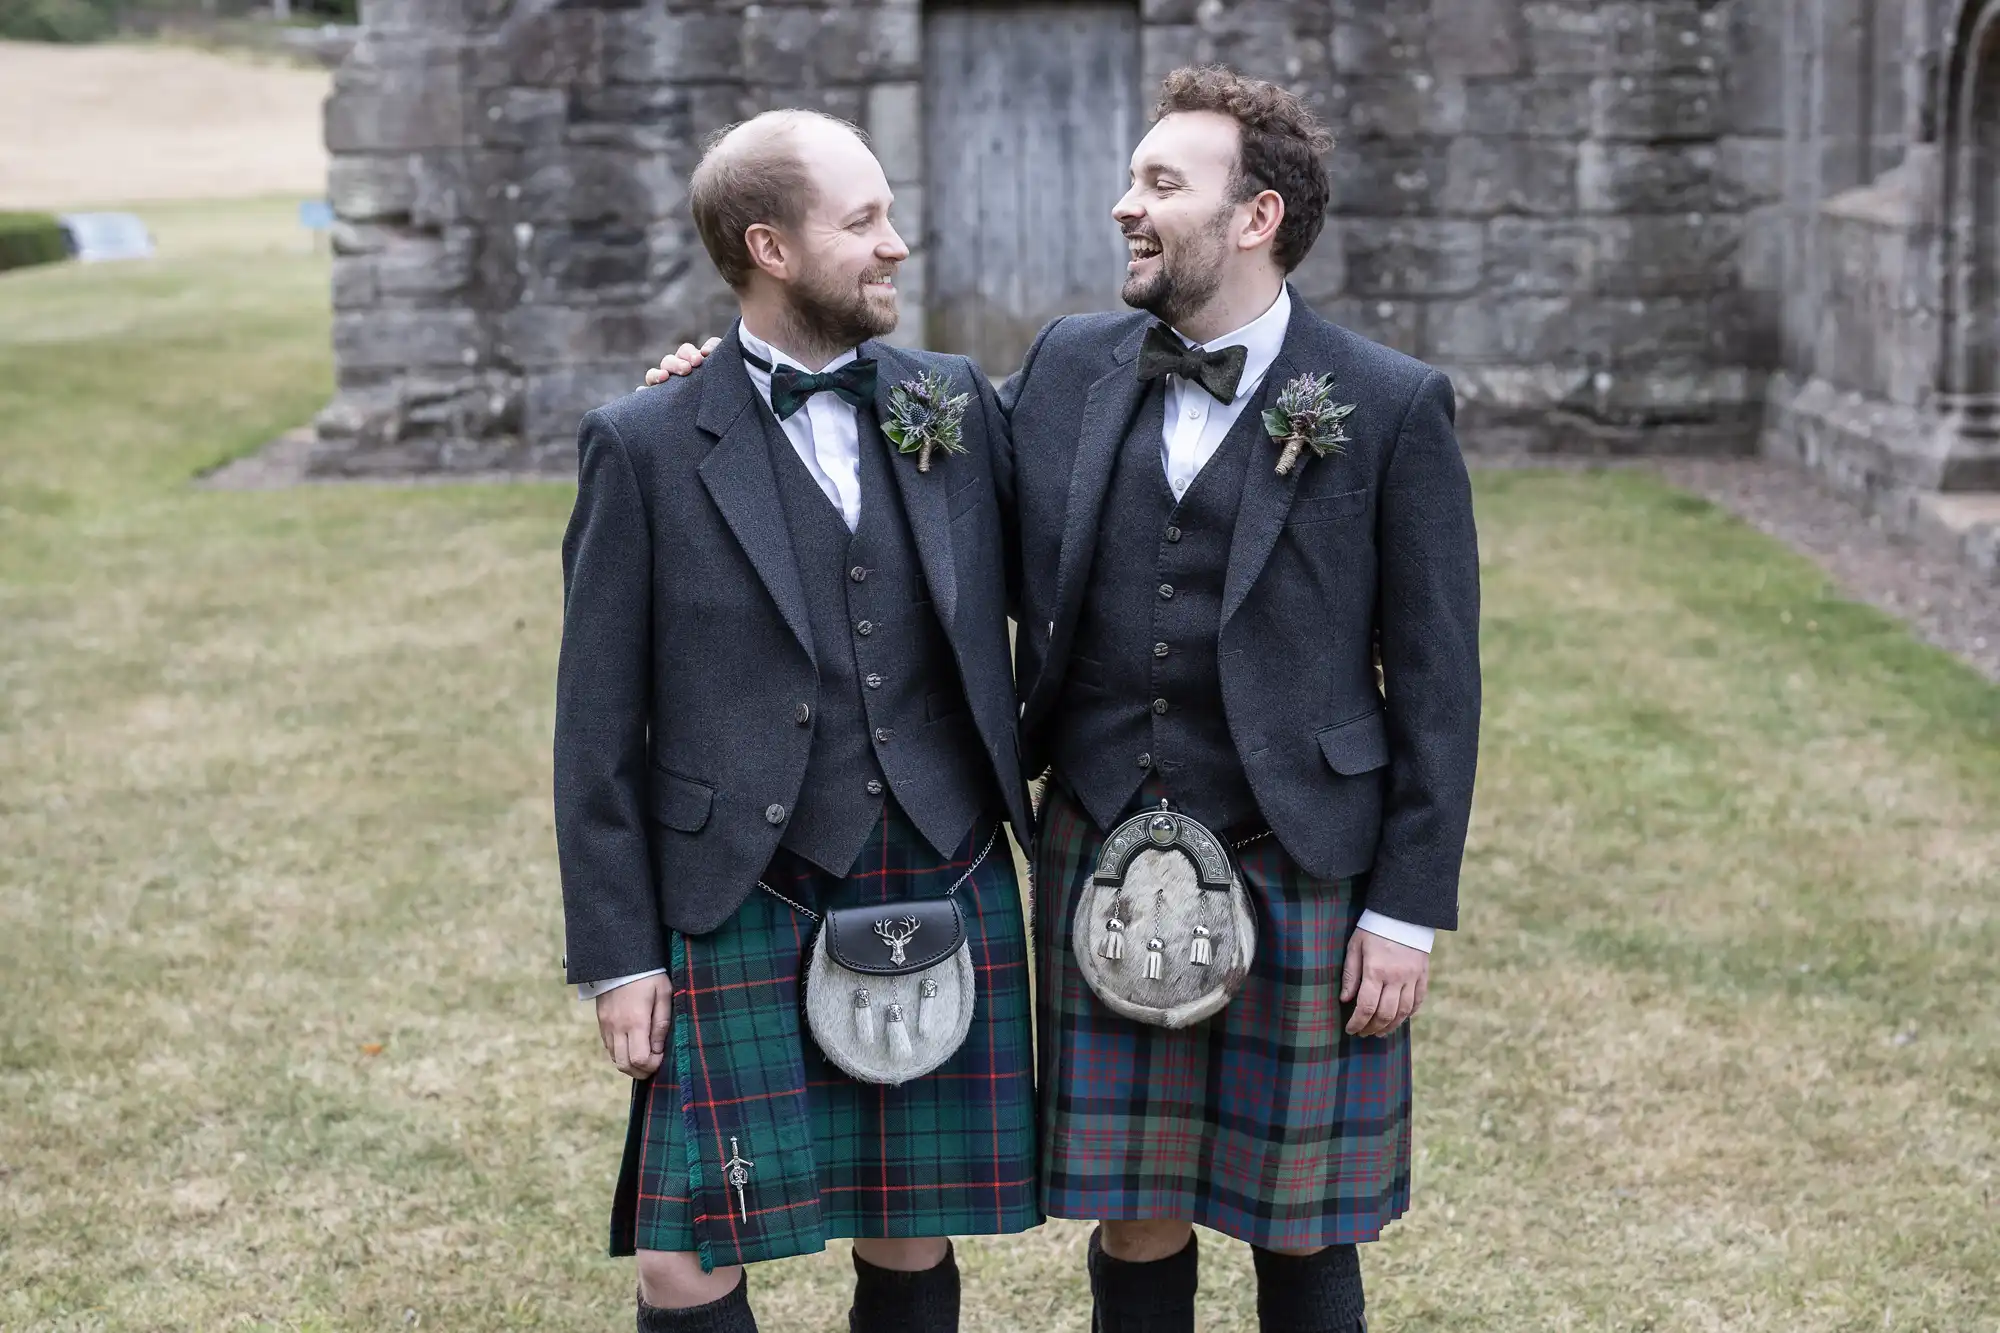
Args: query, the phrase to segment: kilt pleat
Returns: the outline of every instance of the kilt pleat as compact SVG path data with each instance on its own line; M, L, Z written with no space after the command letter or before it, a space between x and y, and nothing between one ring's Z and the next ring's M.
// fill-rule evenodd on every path
M1184 1219L1265 1248L1292 1249L1370 1241L1407 1208L1410 1189L1411 1058L1409 1024L1384 1037L1350 1038L1339 993L1345 946L1363 907L1356 881L1319 881L1298 868L1273 837L1235 853L1259 920L1258 954L1241 993L1209 1022L1172 1032L1123 1019L1098 1002L1077 970L1070 939L1071 917L1104 837L1060 783L1051 783L1042 814L1036 860L1043 1208L1053 1217L1096 1220Z
M720 928L707 936L674 936L674 1053L653 1079L635 1084L620 1184L614 1201L611 1252L621 1256L642 1249L700 1253L711 1267L820 1251L832 1237L916 1237L1012 1233L1038 1224L1031 1020L1026 935L1018 886L1004 836L958 893L978 984L972 1027L961 1049L938 1071L897 1088L856 1082L826 1061L804 1025L800 990L816 922L759 890ZM814 910L943 895L977 857L994 825L983 820L953 856L940 857L892 803L858 863L843 880L781 849L763 878L774 890ZM755 1164L741 1204L723 1174L734 1149Z

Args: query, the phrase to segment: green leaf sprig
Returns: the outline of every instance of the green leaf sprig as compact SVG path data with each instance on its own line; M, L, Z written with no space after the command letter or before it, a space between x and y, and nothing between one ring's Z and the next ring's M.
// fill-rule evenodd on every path
M951 395L949 383L941 373L926 370L917 379L901 381L892 388L889 401L889 420L883 423L883 432L903 454L916 454L919 473L928 473L935 453L954 454L967 452L962 439L963 416L970 394Z
M1357 404L1333 402L1334 380L1332 374L1304 374L1285 384L1275 405L1263 412L1263 422L1269 436L1282 446L1276 469L1278 476L1288 476L1309 447L1319 458L1341 451L1344 444L1350 442L1344 423Z

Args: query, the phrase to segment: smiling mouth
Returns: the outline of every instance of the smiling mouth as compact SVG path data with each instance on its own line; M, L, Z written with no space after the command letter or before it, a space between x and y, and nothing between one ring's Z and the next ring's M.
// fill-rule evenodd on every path
M1144 235L1128 234L1126 238L1130 255L1128 268L1136 268L1145 261L1159 257L1162 252L1162 248L1156 239Z

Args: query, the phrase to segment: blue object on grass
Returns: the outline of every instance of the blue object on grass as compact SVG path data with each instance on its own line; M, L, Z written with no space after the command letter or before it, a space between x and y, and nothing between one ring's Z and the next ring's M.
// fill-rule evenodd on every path
M67 232L76 258L84 262L152 258L156 253L153 239L141 219L131 213L62 213L58 219Z
M329 200L307 200L300 203L298 213L300 226L308 230L321 231L330 229L334 221L334 216Z

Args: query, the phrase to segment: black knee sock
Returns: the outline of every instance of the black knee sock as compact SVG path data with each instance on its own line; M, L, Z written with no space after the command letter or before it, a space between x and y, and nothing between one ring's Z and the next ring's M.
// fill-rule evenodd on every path
M1364 1295L1356 1245L1336 1245L1307 1256L1288 1256L1252 1247L1257 1280L1259 1322L1262 1333L1356 1333L1363 1325Z
M679 1309L658 1308L647 1304L642 1295L638 1298L637 1333L757 1333L757 1325L747 1298L747 1274L743 1274L730 1292L718 1299L702 1305Z
M1192 1233L1182 1251L1157 1261L1121 1261L1103 1250L1100 1229L1091 1236L1088 1263L1094 1307L1093 1333L1193 1333L1195 1326L1195 1301L1199 1270L1198 1242Z
M849 1316L850 1333L958 1333L960 1309L960 1276L950 1244L942 1261L930 1269L913 1272L890 1270L867 1262L857 1250L852 1256L856 1275L853 1304Z

